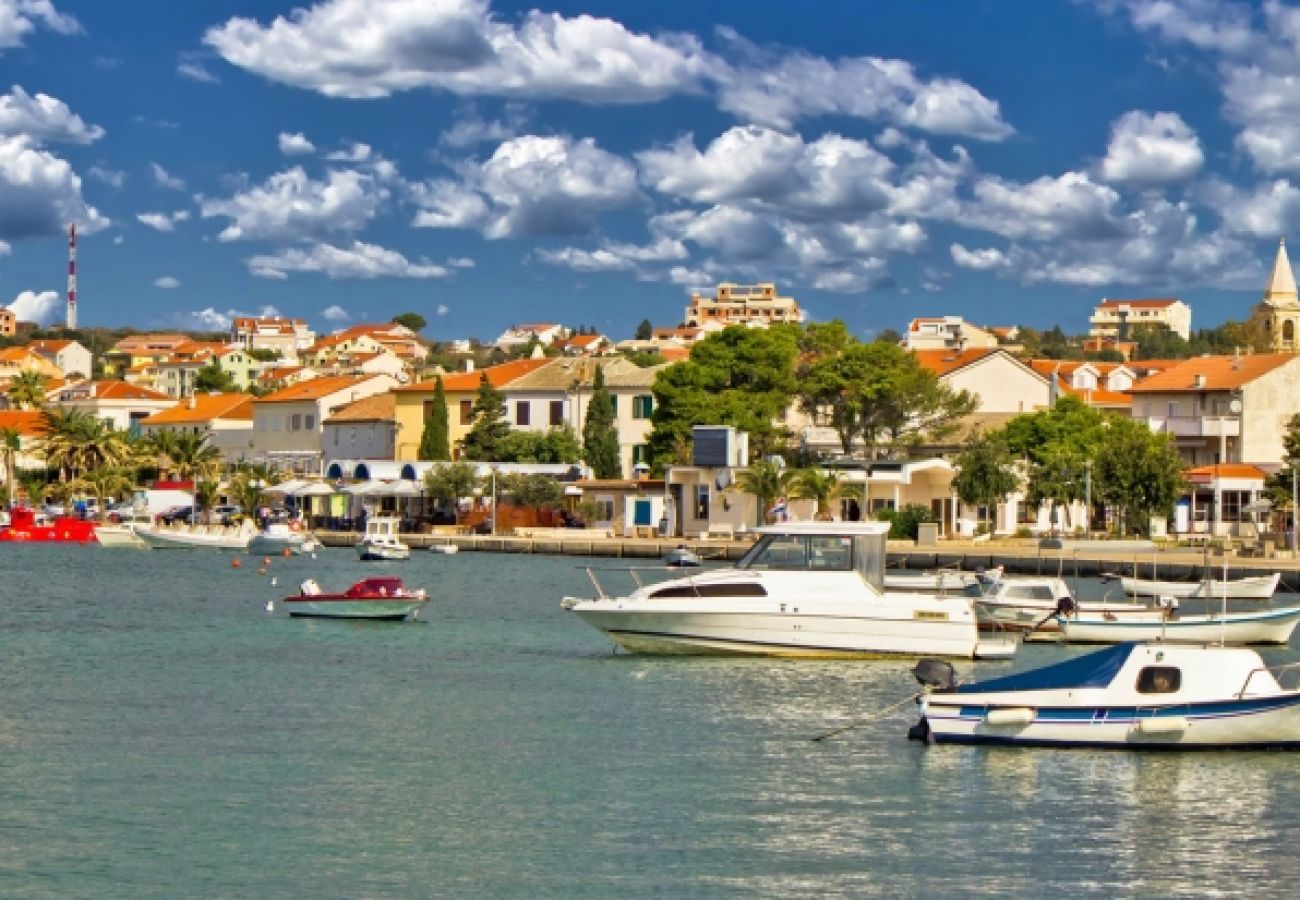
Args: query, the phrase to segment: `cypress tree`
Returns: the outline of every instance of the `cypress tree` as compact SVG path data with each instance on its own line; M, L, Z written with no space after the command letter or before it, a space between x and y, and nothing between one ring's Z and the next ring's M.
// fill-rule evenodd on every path
M505 420L505 395L491 385L487 375L483 372L472 409L472 425L463 442L464 458L477 461L497 461L501 443L511 432L511 427Z
M605 386L603 367L597 365L593 382L593 391L583 428L583 441L584 459L592 469L594 477L604 479L616 479L622 477L618 438L611 395Z
M449 431L449 415L442 378L439 374L436 378L434 395L430 411L425 420L418 453L419 460L450 460Z

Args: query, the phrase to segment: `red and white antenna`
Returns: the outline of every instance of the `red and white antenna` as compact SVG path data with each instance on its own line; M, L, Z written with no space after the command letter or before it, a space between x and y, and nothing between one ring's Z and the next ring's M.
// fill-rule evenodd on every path
M66 329L75 329L77 316L76 301L76 227L74 222L69 229L69 262L67 292Z

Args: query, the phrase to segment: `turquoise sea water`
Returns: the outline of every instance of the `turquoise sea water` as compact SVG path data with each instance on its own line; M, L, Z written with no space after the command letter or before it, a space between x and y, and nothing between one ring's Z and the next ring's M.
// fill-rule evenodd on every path
M583 897L633 896L1293 895L1300 869L1293 843L1300 825L1300 755L1276 753L1153 754L926 747L905 740L911 709L821 744L808 738L903 698L914 690L907 663L646 659L610 655L607 640L558 607L561 595L590 591L573 558L465 553L363 567L347 550L272 562L267 576L214 551L141 552L31 546L0 549L0 897L375 897L398 896ZM310 575L331 589L378 571L394 571L436 596L416 624L292 620L263 606ZM1028 646L1015 664L958 665L963 674L1011 671L1061 657L1059 647ZM1285 649L1265 652L1273 662L1297 658Z

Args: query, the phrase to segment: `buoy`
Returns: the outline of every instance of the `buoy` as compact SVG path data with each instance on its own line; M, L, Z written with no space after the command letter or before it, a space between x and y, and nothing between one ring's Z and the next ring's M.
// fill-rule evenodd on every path
M273 586L277 586L278 584L278 578L274 577L272 577L271 581L271 585Z
M231 564L233 568L240 568L242 564L241 560L238 558L233 558Z
M257 574L261 575L265 575L267 570L265 569L267 568L262 567L257 570Z
M271 561L270 557L263 557L262 563L263 567L269 565Z
M268 600L265 606L265 610L269 613L274 611L274 600Z
M291 550L289 547L285 547L282 551L281 555L286 558L291 556Z

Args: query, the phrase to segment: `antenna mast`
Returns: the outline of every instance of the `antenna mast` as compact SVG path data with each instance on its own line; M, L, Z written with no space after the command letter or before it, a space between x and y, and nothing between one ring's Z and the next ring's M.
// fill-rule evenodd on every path
M69 263L67 289L66 327L70 330L76 328L77 313L76 302L76 227L74 223L69 226Z

